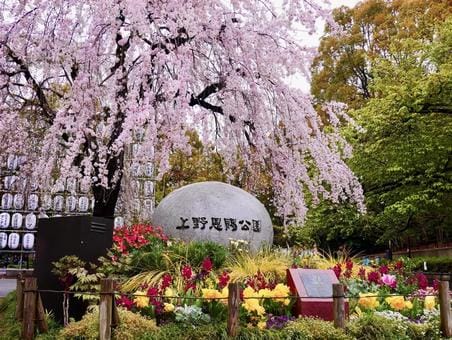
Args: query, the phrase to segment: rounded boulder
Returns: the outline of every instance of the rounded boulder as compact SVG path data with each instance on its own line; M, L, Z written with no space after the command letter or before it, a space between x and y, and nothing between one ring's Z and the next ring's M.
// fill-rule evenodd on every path
M219 182L201 182L182 187L174 191L162 200L155 210L152 219L152 225L161 226L168 236L187 241L195 240L216 242L228 246L231 240L246 240L252 250L256 250L265 244L270 246L273 241L273 229L270 216L263 204L249 193L235 186Z

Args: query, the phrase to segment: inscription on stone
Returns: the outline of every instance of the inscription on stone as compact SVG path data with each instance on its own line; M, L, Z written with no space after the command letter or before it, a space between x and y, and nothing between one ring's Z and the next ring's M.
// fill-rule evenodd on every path
M302 281L308 297L332 297L332 282L330 274L328 272L316 271L312 272L307 271L303 272L299 272L299 275Z

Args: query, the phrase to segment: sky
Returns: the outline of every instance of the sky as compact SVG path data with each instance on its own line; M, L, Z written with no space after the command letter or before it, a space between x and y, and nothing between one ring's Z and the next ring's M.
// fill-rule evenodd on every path
M319 21L316 26L317 26L317 31L315 35L303 34L301 33L299 36L302 41L304 45L315 47L319 45L320 38L323 34L323 32L325 25L324 21ZM296 87L301 88L304 92L309 92L310 90L309 80L301 75L297 75L290 78L290 83ZM332 8L336 8L341 6L345 6L352 7L360 1L358 0L329 0ZM313 0L315 1L319 1L323 2L323 0ZM273 0L277 2L282 0Z

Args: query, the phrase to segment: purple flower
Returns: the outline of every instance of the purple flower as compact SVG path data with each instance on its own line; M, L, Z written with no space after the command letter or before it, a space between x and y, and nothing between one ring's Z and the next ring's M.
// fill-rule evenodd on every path
M284 315L280 316L270 316L267 321L266 327L269 329L281 329L290 321L294 320L295 318L289 316Z

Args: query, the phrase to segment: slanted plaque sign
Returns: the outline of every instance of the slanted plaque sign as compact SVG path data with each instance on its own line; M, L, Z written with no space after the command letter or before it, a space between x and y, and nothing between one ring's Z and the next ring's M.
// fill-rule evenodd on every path
M334 319L333 314L333 294L332 285L339 282L335 274L332 270L302 269L288 269L287 274L287 278L288 284L291 289L292 294L299 296L299 297L294 307L295 311L295 315L318 317L322 319L331 321ZM346 300L345 305L346 309L346 313L348 313L348 301Z

